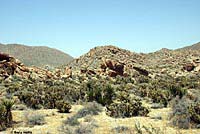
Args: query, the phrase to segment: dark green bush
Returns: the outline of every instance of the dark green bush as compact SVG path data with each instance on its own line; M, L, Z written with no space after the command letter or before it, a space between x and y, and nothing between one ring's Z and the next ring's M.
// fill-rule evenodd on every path
M136 96L132 97L127 94L123 94L119 96L118 95L118 100L114 101L114 102L107 106L106 105L107 112L106 110L106 114L112 117L119 118L131 117L136 116L147 116L147 115L149 112L148 108L142 106L142 104L141 100L135 97Z
M69 113L70 109L71 109L71 105L67 102L63 101L57 101L56 104L56 108L60 111L58 112L65 113Z
M89 81L86 85L87 96L87 100L90 102L95 101L105 106L106 105L107 105L111 104L114 96L115 96L115 92L113 87L109 84L105 84L93 81Z
M200 124L200 102L194 102L191 106L190 104L189 110L191 121L197 124Z

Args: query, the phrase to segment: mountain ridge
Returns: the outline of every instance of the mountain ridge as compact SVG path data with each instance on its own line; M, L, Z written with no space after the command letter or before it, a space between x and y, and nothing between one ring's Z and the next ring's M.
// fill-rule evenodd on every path
M35 65L33 66L38 66L43 67L47 65L54 67L63 65L64 64L69 63L73 58L73 57L57 49L48 47L46 46L30 46L19 44L1 44L0 42L0 50L1 52L6 53L13 56L22 61L25 65L30 66Z

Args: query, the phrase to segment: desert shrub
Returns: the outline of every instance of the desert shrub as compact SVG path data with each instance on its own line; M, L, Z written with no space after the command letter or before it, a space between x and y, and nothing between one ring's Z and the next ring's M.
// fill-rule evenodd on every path
M95 101L105 106L106 105L108 105L112 103L113 98L115 95L114 88L109 84L103 84L99 82L91 81L90 81L86 84L86 88L87 94L86 92L87 98L87 99L89 102L94 101Z
M85 116L92 115L98 115L102 110L103 109L101 105L95 102L91 102L87 103L85 107L79 110L76 114L71 117L68 117L67 120L64 121L64 125L65 124L72 126L76 126L80 124L78 120L80 118L87 117Z
M138 78L136 79L137 83L148 83L149 81L149 77L142 75L139 76L135 78Z
M186 79L181 78L177 80L171 76L163 75L164 76L157 77L154 79L148 80L148 84L147 81L143 81L139 83L137 83L138 89L139 89L136 93L136 94L141 96L142 97L147 97L151 98L154 103L158 103L162 104L166 107L168 105L169 101L178 96L181 98L187 94L187 88L189 83L187 84L183 84L185 80Z
M123 77L119 75L117 76L116 76L114 84L118 84L121 85L129 83L134 83L135 82L132 77L128 76L127 77Z
M119 97L118 95L118 100L117 100L108 106L106 106L106 114L112 117L118 118L122 118L136 116L147 116L147 115L149 112L148 108L147 108L143 106L142 107L142 103L140 99L134 96L134 97L129 96L129 94L124 94L122 93Z
M67 102L63 101L57 101L56 104L56 108L60 111L58 112L65 113L69 113L70 109L71 109L71 105Z
M187 92L188 91L184 88L183 88L179 85L173 84L169 84L168 86L169 90L173 97L179 96L181 99Z
M139 122L136 122L134 126L135 130L137 134L143 134L142 128L144 127L142 126L141 125Z
M195 102L189 106L189 110L190 116L191 121L196 124L200 124L200 102Z
M60 125L62 126L58 129L60 133L61 134L75 134L74 130L76 129L74 127L63 124L64 125Z
M161 130L161 128L157 128L152 126L151 124L148 126L142 125L138 122L136 122L135 125L135 133L138 134L164 134L164 132L165 131Z
M6 122L5 116L6 112L5 108L1 103L0 106L0 131L7 129L6 128L6 123L5 120Z
M191 127L196 127L200 122L200 102L198 101L191 100L185 97L181 98L181 99L177 97L171 102L172 104L172 112L170 116L171 121L173 125L178 127L179 128L187 129Z
M19 100L23 103L27 105L29 107L35 109L39 109L43 108L52 109L56 108L56 102L62 100L72 103L74 103L80 99L81 99L81 93L79 89L74 87L68 83L62 83L59 85L58 86L58 82L53 81L50 85L46 85L43 83L36 83L29 85L28 85L25 87L24 87L15 93L16 96L18 96Z
M45 116L41 114L31 111L27 111L24 116L25 116L25 119L26 123L28 126L41 125L45 124Z
M114 133L120 134L119 133L131 134L131 132L130 128L129 128L126 126L116 126L118 127L114 127L111 131Z
M80 123L78 121L79 118L81 118L85 117L89 115L98 115L100 111L101 112L103 108L100 104L99 104L95 102L91 102L87 103L85 107L79 110L76 114L71 117L67 118L68 119L64 121L64 124L67 124L71 126L79 125Z
M166 107L170 99L170 95L169 91L165 90L157 89L158 90L155 89L150 91L149 90L148 97L150 97L153 101L154 103L158 103L162 104Z
M101 113L103 109L103 107L101 105L95 102L91 102L87 103L85 107L81 109L77 112L76 117L80 118L84 117L88 115L98 115L100 111Z
M190 118L189 107L190 103L188 99L184 97L185 98L179 99L178 97L174 99L172 105L172 112L170 116L171 122L173 126L177 126L179 128L188 129L190 126L191 119Z
M97 127L96 124L95 125L92 121L91 123L81 124L75 129L75 134L93 134L94 132L94 128Z
M96 114L94 115L98 114L95 112L91 112L87 113L89 112L84 113L86 112L82 112L86 110L82 110L78 112L78 113L71 117L67 118L67 120L63 121L63 125L62 123L61 127L59 131L64 134L91 134L95 133L93 131L95 127L98 127L98 125L96 124L94 119L92 119L91 115ZM84 122L80 123L78 120L79 118L83 118L81 117L86 117ZM86 119L88 117L91 119Z
M98 127L94 122L91 122L87 123L83 123L79 125L75 126L70 126L66 124L62 124L62 125L59 130L61 134L94 134L94 128Z
M63 123L67 125L74 126L79 125L80 124L78 120L78 117L76 116L71 116L73 117L68 117L67 120L66 119Z

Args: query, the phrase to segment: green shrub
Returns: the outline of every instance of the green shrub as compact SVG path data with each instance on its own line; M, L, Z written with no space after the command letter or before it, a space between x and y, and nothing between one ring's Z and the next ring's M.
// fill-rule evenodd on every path
M86 92L87 98L87 100L90 102L95 101L105 106L106 105L107 105L111 104L114 96L115 96L115 92L113 87L109 84L104 84L93 81L89 81L86 85L86 89L87 93Z
M196 124L200 124L200 102L195 102L191 105L190 105L189 109L190 117L191 121L195 123Z
M150 90L148 94L148 98L149 96L153 101L155 103L160 103L164 105L166 107L170 99L170 95L169 91L165 90L157 89L158 90L154 89L156 90Z
M187 92L187 90L186 89L181 87L181 86L175 84L171 84L168 86L170 93L171 93L173 97L179 96L181 99Z
M122 118L136 116L147 116L147 115L149 112L148 108L142 106L142 104L141 100L135 97L136 96L132 97L127 94L123 94L119 96L117 100L108 106L106 106L107 112L106 110L106 114L112 117L118 118Z
M56 108L60 111L58 112L65 113L69 113L70 109L71 109L71 105L68 103L64 101L57 101L56 104Z

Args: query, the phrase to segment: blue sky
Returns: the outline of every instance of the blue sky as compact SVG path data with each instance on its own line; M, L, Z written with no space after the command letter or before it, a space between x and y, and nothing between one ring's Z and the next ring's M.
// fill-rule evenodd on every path
M63 51L75 57L77 57L85 53L95 46L104 45L110 45L110 44L137 52L151 52L163 48L169 48L173 49L192 44L200 41L200 0L0 0L0 43L17 43L21 44L53 47Z

